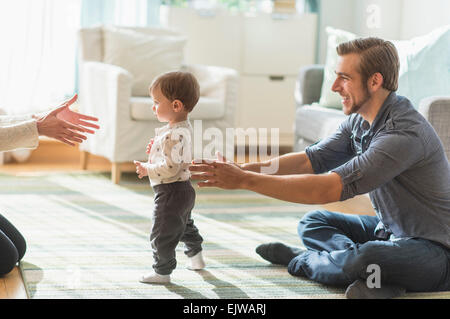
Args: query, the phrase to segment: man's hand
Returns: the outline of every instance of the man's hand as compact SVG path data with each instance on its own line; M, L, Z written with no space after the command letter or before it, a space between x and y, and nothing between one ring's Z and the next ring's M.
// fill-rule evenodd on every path
M191 179L202 181L198 183L198 187L217 187L225 189L236 189L245 188L245 185L247 172L241 169L239 165L233 162L229 162L217 151L217 160L212 161L208 160L193 161L189 168L191 172L197 172L191 175Z
M69 109L70 105L74 103L77 98L76 94L71 99L65 102L60 106L46 115L40 118L37 118L37 127L39 135L49 136L69 145L74 146L74 143L82 143L86 138L86 136L79 133L94 133L94 131L85 128L82 126L87 126L95 128L100 128L96 125L83 120L97 121L97 119L74 112Z
M136 173L138 174L138 178L141 179L146 176L148 176L148 172L146 167L145 167L144 163L138 161L134 161L134 163L136 166Z

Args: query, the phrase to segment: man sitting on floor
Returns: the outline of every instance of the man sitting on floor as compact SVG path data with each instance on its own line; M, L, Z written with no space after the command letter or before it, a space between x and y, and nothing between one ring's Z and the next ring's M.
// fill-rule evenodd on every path
M247 189L282 200L307 204L321 204L345 200L359 194L369 193L376 216L349 215L322 210L310 212L301 219L297 230L307 251L278 243L259 245L256 250L263 258L273 263L286 265L289 273L295 276L303 276L327 285L347 286L346 294L347 298L388 298L398 296L407 291L441 291L450 289L450 168L441 141L432 127L414 108L407 98L395 95L398 85L399 63L397 51L392 43L376 38L363 38L341 44L337 48L339 57L333 90L342 96L343 111L348 117L333 135L307 148L304 152L287 154L266 162L238 165L220 158L212 163L207 161L191 165L192 179L200 180L199 187L211 186L229 189ZM381 286L374 288L366 283L373 270L378 268ZM278 160L278 172L273 175L261 174L261 168L270 166Z

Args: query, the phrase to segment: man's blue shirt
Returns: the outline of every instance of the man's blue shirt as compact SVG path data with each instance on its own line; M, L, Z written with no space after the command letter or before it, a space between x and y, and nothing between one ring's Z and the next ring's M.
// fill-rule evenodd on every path
M391 92L385 101L371 125L358 114L352 114L342 123L335 134L307 148L306 152L316 174L332 171L340 175L343 183L341 201L359 194L369 193L372 204L380 221L376 231L377 236L384 239L392 238L418 237L438 242L450 248L450 166L441 141L428 121L416 111L408 99Z

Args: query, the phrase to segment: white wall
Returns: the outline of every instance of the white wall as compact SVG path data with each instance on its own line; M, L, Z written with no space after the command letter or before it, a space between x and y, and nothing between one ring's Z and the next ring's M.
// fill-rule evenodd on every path
M408 39L428 33L438 27L450 24L450 0L320 0L320 6L321 14L319 26L319 63L324 63L326 54L326 38L325 30L326 26L330 26L352 32L361 36L376 36L388 39Z
M403 0L358 0L356 3L355 10L353 32L361 36L374 36L389 39L399 39L401 35Z
M425 34L441 26L450 24L450 0L403 0L403 18L401 30L401 39L407 39Z
M353 31L355 7L357 0L320 0L320 4L319 11L320 9L319 32L319 40L318 57L319 63L324 63L326 55L326 46L327 38L325 30L326 26L330 26L341 29L351 31Z

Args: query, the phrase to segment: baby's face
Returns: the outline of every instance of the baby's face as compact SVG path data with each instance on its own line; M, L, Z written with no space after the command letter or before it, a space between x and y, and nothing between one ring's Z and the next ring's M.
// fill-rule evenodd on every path
M152 109L154 113L157 117L160 122L170 122L176 117L176 113L173 108L173 103L169 100L162 94L161 90L158 85L150 91L150 95L153 101L153 105Z

